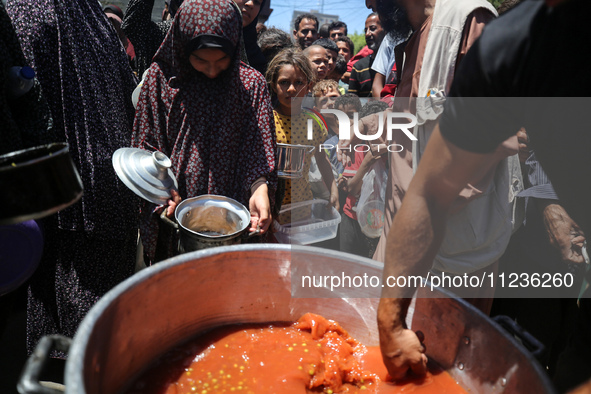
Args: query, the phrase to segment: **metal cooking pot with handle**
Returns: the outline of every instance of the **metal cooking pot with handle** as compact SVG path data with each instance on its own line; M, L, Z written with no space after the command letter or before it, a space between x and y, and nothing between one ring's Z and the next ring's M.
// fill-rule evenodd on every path
M344 298L326 288L302 292L299 284L306 275L313 275L317 266L323 265L336 275L358 275L381 276L382 267L374 261L349 254L311 247L270 244L228 246L184 254L142 270L107 293L91 310L81 324L73 341L66 365L65 378L66 393L81 394L119 393L147 366L165 352L204 331L229 324L293 321L310 311L339 322L352 336L368 346L377 346L379 342L376 319L376 311L379 299L373 298L380 288L357 288L354 293L357 298ZM464 301L451 298L424 298L418 300L413 314L412 329L424 331L428 356L451 374L462 387L473 393L554 393L546 373L527 351L490 319Z
M277 169L279 178L289 179L296 178L300 178L303 176L303 172L306 156L308 154L314 151L315 147L307 145L295 145L291 144L277 143L277 151L278 155L277 164Z
M184 200L175 208L175 223L166 216L166 210L161 214L161 218L165 223L179 231L180 237L178 249L180 253L190 252L213 247L232 245L241 243L243 239L253 236L258 235L260 231L248 233L250 226L250 214L247 208L237 201L228 197L216 195L203 195Z

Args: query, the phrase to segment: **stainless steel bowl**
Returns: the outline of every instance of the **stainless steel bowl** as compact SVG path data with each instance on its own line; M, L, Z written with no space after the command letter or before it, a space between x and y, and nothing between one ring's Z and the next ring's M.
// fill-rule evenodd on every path
M277 165L278 175L280 178L289 179L298 178L302 177L305 160L307 154L313 152L315 148L314 146L304 145L295 145L279 143L277 144L278 158Z
M176 223L167 218L164 211L161 218L164 222L178 230L180 235L179 252L184 253L214 247L238 244L242 242L242 239L249 236L248 231L250 224L250 213L244 205L228 197L216 195L203 195L182 201L175 210Z

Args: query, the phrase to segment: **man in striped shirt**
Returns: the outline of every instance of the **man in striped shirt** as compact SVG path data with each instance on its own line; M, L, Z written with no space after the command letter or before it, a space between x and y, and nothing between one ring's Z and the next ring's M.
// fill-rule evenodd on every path
M368 47L373 50L373 53L358 61L353 66L349 82L349 93L353 93L361 97L371 97L373 80L375 75L375 71L371 69L376 54L386 33L382 27L377 13L372 13L367 17L365 25L365 37Z

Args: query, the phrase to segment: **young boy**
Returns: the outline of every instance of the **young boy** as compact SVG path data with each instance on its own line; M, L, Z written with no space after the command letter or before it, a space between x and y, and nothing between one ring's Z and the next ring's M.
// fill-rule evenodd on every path
M341 96L338 84L335 80L327 79L319 82L313 88L312 93L315 102L314 109L315 111L319 112L323 109L333 109L335 100ZM336 148L338 145L338 122L336 116L329 114L322 114L327 126L328 137L324 143L327 147L325 149L333 168L333 173L335 173L337 178L341 175L344 169L343 165L338 160L336 152ZM328 148L328 146L332 146L334 148Z
M356 152L353 161L344 169L343 176L338 179L339 194L345 196L341 218L340 233L340 251L371 258L380 238L371 238L364 234L358 221L357 214L357 204L365 175L378 160L387 160L387 149L382 145L379 150L373 152ZM359 112L359 118L385 110L387 104L376 100L377 105L370 102L359 111L357 104L353 102L354 98L342 96L335 101L335 107L351 116L355 111Z

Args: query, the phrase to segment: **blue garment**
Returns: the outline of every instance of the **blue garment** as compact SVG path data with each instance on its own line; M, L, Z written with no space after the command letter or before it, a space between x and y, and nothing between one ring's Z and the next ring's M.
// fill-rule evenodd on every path
M525 163L525 167L527 170L527 177L524 176L524 184L525 190L518 194L518 197L537 198L559 200L548 177L535 156L535 152L532 152Z
M374 62L372 64L371 68L377 72L383 75L387 78L390 73L395 62L395 58L394 49L400 42L394 42L389 33L384 38L375 56Z
M344 172L344 167L337 157L337 148L339 141L338 135L334 134L329 130L329 135L332 135L323 143L326 145L332 145L332 148L328 149L326 146L324 149L329 158L329 160L332 166L334 171L336 171L336 177L340 176Z

